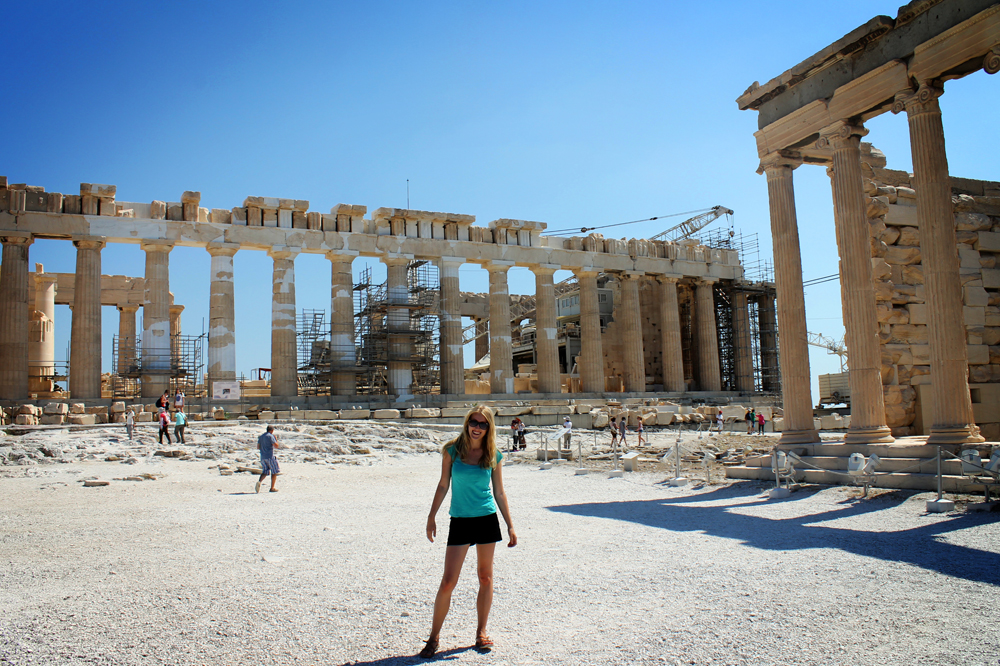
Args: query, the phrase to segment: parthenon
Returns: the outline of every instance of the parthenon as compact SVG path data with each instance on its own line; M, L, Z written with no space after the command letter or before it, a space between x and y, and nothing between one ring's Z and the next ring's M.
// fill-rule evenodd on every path
M10 185L0 179L0 236L4 249L0 286L0 400L23 400L29 398L29 356L22 347L29 320L28 253L34 238L71 240L77 248L70 382L73 399L100 399L100 322L93 315L100 307L101 250L109 243L140 244L146 256L141 301L121 306L121 341L135 337L135 305L144 309L140 348L120 351L138 361L142 397L156 397L169 388L171 338L178 333L177 315L172 317L169 289L170 251L175 246L202 247L211 255L207 383L210 396L212 382L236 380L233 258L237 251L266 251L273 261L270 398L273 404L321 404L298 394L296 343L295 258L300 253L323 254L330 262L331 312L326 402L350 403L358 395L357 377L363 370L358 354L351 263L359 256L376 257L388 267L387 300L384 307L387 387L382 400L388 404L411 402L414 390L413 344L419 333L407 276L414 265L433 263L438 275L435 317L440 319L438 396L443 400L466 394L458 269L465 263L479 264L489 271L488 337L490 398L512 398L525 390L515 386L507 272L514 266L528 267L536 276L532 313L537 362L535 396L622 394L637 396L665 393L777 392L777 384L762 381L760 368L777 369L773 288L748 285L736 249L645 239L606 239L598 234L570 237L544 235L545 223L504 218L477 227L474 216L379 207L369 217L365 206L339 204L327 214L311 211L307 201L250 196L234 209L201 208L199 192L184 192L179 201L127 202L116 200L116 186L82 183L79 195L65 195L26 185ZM579 348L559 363L555 271L572 270L577 281ZM598 277L603 285L614 279L615 340L602 341L610 321L599 305ZM736 353L730 364L720 362L718 315L724 310L726 350ZM576 383L565 377L574 364L578 370ZM682 350L682 324L692 344Z

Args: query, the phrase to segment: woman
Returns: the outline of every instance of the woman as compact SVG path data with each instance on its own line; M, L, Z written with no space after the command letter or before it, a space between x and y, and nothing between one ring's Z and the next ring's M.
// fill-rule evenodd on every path
M461 434L442 449L442 470L427 522L426 531L428 539L433 542L437 531L435 517L451 486L452 493L450 512L451 518L443 577L435 600L430 637L418 656L431 659L438 650L439 634L450 606L451 597L470 546L476 545L478 564L479 591L477 601L478 622L475 646L481 650L490 650L494 644L485 631L493 595L493 564L495 545L502 537L496 513L498 508L506 523L509 537L508 547L516 547L517 541L503 485L501 460L503 455L497 451L493 413L488 407L478 406L466 415Z

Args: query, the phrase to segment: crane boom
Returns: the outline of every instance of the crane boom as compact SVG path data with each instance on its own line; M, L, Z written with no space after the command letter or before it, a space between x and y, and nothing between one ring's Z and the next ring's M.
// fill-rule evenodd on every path
M717 205L705 213L700 214L682 222L654 236L649 240L658 240L675 241L687 238L724 215L732 215L735 213L730 209Z

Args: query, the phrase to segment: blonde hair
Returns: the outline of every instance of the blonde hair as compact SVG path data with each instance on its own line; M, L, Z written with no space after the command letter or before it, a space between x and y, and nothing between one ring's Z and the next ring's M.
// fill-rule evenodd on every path
M462 460L470 450L472 443L468 433L469 420L473 414L478 414L484 417L488 424L488 429L483 439L483 453L479 463L480 468L493 469L496 465L497 452L494 415L492 410L487 406L479 405L468 412L464 419L462 430L458 437L446 444L442 449L442 454L452 447L455 447L455 457Z

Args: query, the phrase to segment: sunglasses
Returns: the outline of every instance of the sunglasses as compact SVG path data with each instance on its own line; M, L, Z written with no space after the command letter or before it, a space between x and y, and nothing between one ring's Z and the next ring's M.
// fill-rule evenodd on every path
M470 427L471 427L483 430L487 430L489 426L488 422L470 418L468 422Z

